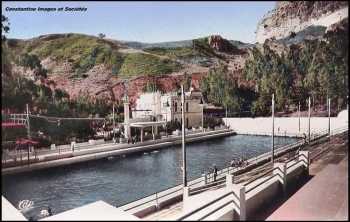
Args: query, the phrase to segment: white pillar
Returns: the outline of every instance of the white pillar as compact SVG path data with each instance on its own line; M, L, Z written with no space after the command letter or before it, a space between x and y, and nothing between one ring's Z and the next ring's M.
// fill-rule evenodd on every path
M239 213L239 220L241 221L245 221L246 219L246 201L245 190L245 186L236 184L234 184L233 186L232 184L233 190L233 191L238 198L239 196L239 200L237 200L236 201L236 197L234 195L234 200L235 202L238 201L239 203L239 208L238 210L235 206L235 209L237 209Z
M130 103L126 102L124 104L124 135L126 139L130 138L131 136L130 123L130 119L129 114L130 116L129 109L129 104Z
M234 188L233 187L233 175L228 173L227 175L226 173L226 187L230 189Z
M307 170L307 174L309 175L309 168L310 160L309 151L299 151L298 156L298 160L301 160L304 165L305 166Z
M278 168L273 171L273 175L278 175L277 177L280 182L283 186L283 193L286 194L287 186L287 180L286 163L274 163L274 168Z
M184 188L183 186L183 202L184 202L188 199L190 195L189 194L190 190L189 187L185 186Z

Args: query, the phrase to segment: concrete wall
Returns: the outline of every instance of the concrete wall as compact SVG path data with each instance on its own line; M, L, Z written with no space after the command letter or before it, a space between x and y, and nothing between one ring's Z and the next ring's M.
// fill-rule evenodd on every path
M239 134L266 135L271 135L272 129L272 117L260 117L258 118L223 118L224 123ZM275 126L274 130L276 135L282 135L287 134L287 136L308 134L308 117L300 117L300 132L298 127L299 125L298 117L275 117ZM311 117L310 122L310 128L312 133L328 129L328 117ZM330 122L331 130L337 128L342 127L348 125L348 118L346 113L345 115L343 110L341 115L339 113L338 117L332 117Z
M91 149L84 149L80 150L59 155L58 153L53 156L47 157L44 158L44 162L39 162L24 166L19 166L7 168L2 168L2 175L11 174L41 169L82 162L104 158L111 156L127 154L144 151L150 151L156 149L162 148L181 143L181 136L171 137L161 140L151 141L147 141L142 143L132 144L116 144L100 145L95 148ZM198 141L202 141L210 139L233 135L236 134L231 130L223 129L225 130L211 131L207 132L188 135L186 139L187 143ZM56 158L68 157L70 158L58 159ZM52 158L55 160L46 161L50 158Z
M264 205L270 204L272 200L283 195L283 186L277 177L273 177L270 181L263 184L248 193L246 201L246 211L247 219L251 218L255 213L259 211L265 207ZM287 170L286 179L287 188L290 188L301 179L301 177L305 176L305 166L300 163L294 166L289 170ZM260 179L263 180L264 178Z
M274 182L268 184L264 184L258 187L259 191L257 192L253 191L255 190L250 191L254 193L255 194L248 197L247 196L246 205L246 214L248 217L248 219L256 212L265 205L270 204L268 203L277 196L277 195L282 194L282 186L277 179L278 178L272 178L274 179L270 179Z

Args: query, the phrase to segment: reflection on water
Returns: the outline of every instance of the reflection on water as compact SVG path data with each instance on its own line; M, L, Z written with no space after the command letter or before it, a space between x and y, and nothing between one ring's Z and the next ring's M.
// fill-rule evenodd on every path
M2 178L3 195L13 204L17 207L18 202L25 199L33 201L35 209L26 215L37 213L44 207L50 206L55 214L93 202L102 200L115 206L120 206L129 202L181 183L182 179L181 169L182 163L181 145L162 149L157 152L140 153L93 161L21 174L4 176ZM236 135L187 145L187 167L189 180L200 177L203 171L215 164L220 169L227 166L233 157L241 157L250 158L269 151L271 144L271 137L257 136ZM295 138L275 138L276 146L295 142Z

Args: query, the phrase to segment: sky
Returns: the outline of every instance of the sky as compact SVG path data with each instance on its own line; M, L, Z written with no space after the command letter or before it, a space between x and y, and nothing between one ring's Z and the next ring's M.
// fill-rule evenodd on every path
M6 2L2 2L2 14L9 18L10 26L10 31L7 35L8 38L13 38L26 39L46 34L59 33L80 33L92 35L96 35L103 32L107 38L121 40L145 42L149 43L185 40L202 37L214 34L218 34L227 39L251 43L255 43L255 32L259 21L265 13L274 8L275 4L273 1L267 2L263 1L253 2L248 1L236 2L177 2L173 1L165 2L147 2L143 1L127 2L105 2L101 1L91 2L66 2L62 1L58 2L21 2L10 1ZM61 11L48 12L40 11L31 12L29 11L6 11L7 7L15 8L20 7L24 8L29 7L55 8L64 7L86 7L87 11L83 12Z

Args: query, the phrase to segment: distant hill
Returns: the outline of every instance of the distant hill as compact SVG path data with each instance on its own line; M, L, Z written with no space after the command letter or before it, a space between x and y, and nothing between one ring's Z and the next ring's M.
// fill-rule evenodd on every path
M120 41L129 47L137 49L156 48L168 48L187 47L192 47L193 43L193 40L184 40L180 41L171 41L167 42L151 43L145 43L134 41ZM245 43L240 41L234 40L229 40L231 44L239 48L244 48L253 47L254 45L255 44Z
M192 45L192 40L185 40L181 41L172 41L168 42L152 43L145 43L133 41L121 41L129 47L138 49L155 48L155 47L160 48L167 48L186 47L191 47Z

